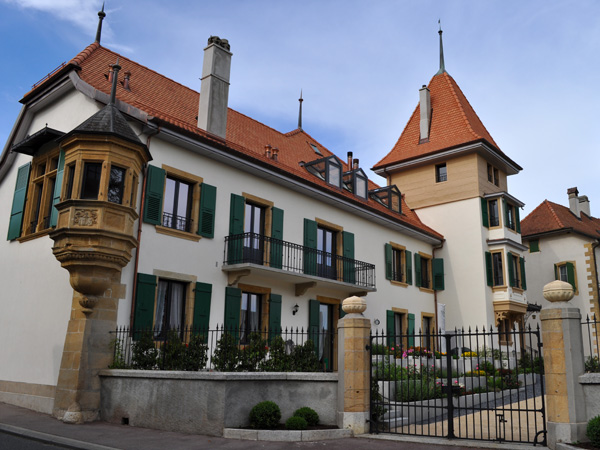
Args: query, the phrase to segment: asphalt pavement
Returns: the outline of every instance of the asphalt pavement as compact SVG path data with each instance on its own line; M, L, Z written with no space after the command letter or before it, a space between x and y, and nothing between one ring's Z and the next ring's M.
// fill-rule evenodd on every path
M0 402L0 450L28 450L54 448L96 450L166 450L224 449L231 450L264 449L282 450L293 449L309 449L356 450L360 449L377 450L459 450L490 448L528 450L539 450L540 447L508 443L500 444L477 441L465 441L391 435L365 436L351 438L309 442L277 442L236 440L217 437L147 429L124 425L111 424L100 421L78 425L65 424L48 415Z

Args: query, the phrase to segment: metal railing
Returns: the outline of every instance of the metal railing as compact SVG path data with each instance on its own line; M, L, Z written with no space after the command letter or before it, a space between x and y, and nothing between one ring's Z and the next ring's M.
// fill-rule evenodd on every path
M597 320L595 314L592 317L586 316L586 318L582 323L582 332L584 344L585 366L586 371L591 372L600 372L600 348L598 340L600 329L600 322Z
M176 229L181 231L190 232L191 228L192 219L187 217L174 215L169 213L163 212L162 226L166 227Z
M127 327L120 327L110 332L113 336L114 360L110 367L117 369L209 371L283 372L320 372L336 370L337 357L337 332L317 329L291 328L271 330L266 329L249 331L242 328L228 329L223 326L213 329L202 329L194 327L167 329L156 328L134 329Z
M224 265L231 265L248 263L277 268L290 272L320 277L353 284L359 286L370 288L375 288L375 265L285 241L254 233L225 236Z

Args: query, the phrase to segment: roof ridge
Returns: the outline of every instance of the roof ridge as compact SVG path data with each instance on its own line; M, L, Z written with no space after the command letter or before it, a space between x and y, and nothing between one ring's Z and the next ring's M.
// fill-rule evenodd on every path
M98 42L94 42L88 46L69 61L69 64L74 64L79 65L89 57L93 52L99 48L101 48L101 46Z
M469 130L477 140L483 138L477 134L473 129L470 122L467 117L461 101L458 97L455 89L455 85L460 91L463 97L464 97L471 108L475 112L472 106L468 101L468 100L456 82L452 83L453 79L447 72L443 72L441 75L445 76L446 79L449 84L449 86L461 112L461 115L464 120L468 130Z
M545 203L550 211L552 215L555 219L560 227L564 229L565 226L558 216L554 208L554 206L563 206L553 203L546 199L543 203Z

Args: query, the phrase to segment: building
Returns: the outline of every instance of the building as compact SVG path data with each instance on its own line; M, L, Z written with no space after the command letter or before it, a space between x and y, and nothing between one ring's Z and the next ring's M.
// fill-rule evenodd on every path
M445 320L447 327L462 326L491 326L500 330L502 343L513 344L509 331L516 325L521 326L527 305L524 253L528 248L521 243L519 210L524 204L508 192L507 178L523 169L501 150L481 121L456 82L445 69L442 42L442 33L440 29L440 67L427 86L423 86L419 92L419 102L393 149L373 167L374 171L398 187L421 220L444 235L445 240L441 246L434 248L434 255L445 260L445 290L436 294L436 302L445 306ZM415 259L416 271L424 277L431 263L427 254Z
M284 134L227 107L231 53L228 41L211 36L205 51L200 94L100 45L99 32L96 41L37 85L22 98L23 107L0 158L0 204L7 213L0 215L0 228L8 237L0 242L3 266L0 332L5 341L0 358L11 363L0 367L0 401L32 408L72 422L96 419L100 395L97 372L111 364L110 331L119 326L156 327L158 340L167 327L241 327L243 333L256 328L274 330L285 326L309 330L317 340L319 331L332 329L340 315L339 302L351 295L367 296L368 316L396 333L435 328L436 293L444 288L444 261L433 252L443 244L443 235L423 223L394 184L381 187L369 181L357 158L338 158L300 127ZM318 341L321 361L327 369L335 370L334 341Z
M600 241L600 219L591 216L590 203L586 195L579 196L579 190L575 187L567 190L569 207L545 200L522 221L521 229L524 243L530 248L526 261L526 267L529 275L532 292L541 293L544 285L557 279L570 283L574 291L574 297L570 304L579 308L583 318L600 318L598 287L598 267L597 262L600 255L598 248ZM549 306L540 294L531 300L544 306ZM530 322L532 326L537 326L536 321L532 318Z

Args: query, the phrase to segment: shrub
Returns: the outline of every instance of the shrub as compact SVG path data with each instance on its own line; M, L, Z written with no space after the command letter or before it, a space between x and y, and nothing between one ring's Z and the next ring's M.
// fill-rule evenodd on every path
M384 344L373 344L371 350L372 355L388 355L389 351L388 347L383 345Z
M492 375L495 371L494 364L489 361L482 361L477 365L476 370L483 371L488 375Z
M267 341L262 338L260 333L255 332L250 334L248 344L239 352L240 358L240 365L238 369L244 371L256 371L260 364L265 358L268 350Z
M592 444L596 448L600 448L600 416L596 416L589 421L587 427L586 431L586 435Z
M237 340L233 334L225 332L217 342L215 350L213 354L212 361L214 368L218 371L235 371L238 367L239 361Z
M408 373L407 369L395 364L388 361L384 361L379 363L374 364L374 377L378 380L385 380L387 381L400 380L408 378Z
M186 348L185 354L181 366L182 370L191 371L197 371L205 367L208 359L207 352L208 348L204 341L204 337L201 335L193 335L191 338Z
M588 372L600 372L600 362L598 357L596 356L592 357L590 356L585 362L585 371ZM116 360L116 355L115 358Z
M167 338L162 347L163 367L164 370L183 370L182 366L185 350L186 349L184 344L181 340L179 333L175 330L170 330L167 334Z
M540 356L533 359L533 371L536 373L540 374L544 374L544 360L542 356Z
M154 369L157 363L158 351L155 346L152 331L148 330L136 336L138 339L134 341L132 348L132 365L133 369L146 370Z
M126 363L125 358L125 353L122 344L117 338L110 342L110 347L114 349L113 352L114 356L113 361L108 367L110 369L129 369L129 367Z
M292 365L291 370L295 372L316 372L320 370L320 363L315 351L315 349L313 341L309 339L302 345L295 346L292 352L291 357Z
M306 421L308 425L313 426L317 425L319 421L319 416L317 412L312 409L308 407L303 407L296 410L293 415L298 417L302 417ZM286 425L287 427L287 422Z
M463 358L471 358L476 357L479 355L475 352L471 352L473 351L469 352L464 352L462 355Z
M371 417L371 422L375 429L381 431L385 429L385 424L381 422L383 415L388 411L382 406L383 398L379 391L379 385L375 377L371 377L371 407L370 411Z
M287 372L291 370L291 363L290 356L286 352L285 343L281 336L274 336L271 341L271 345L269 351L269 359L262 361L259 365L260 369L267 372Z
M264 401L255 405L250 412L249 416L250 424L254 429L271 429L277 426L281 417L281 411L277 404L271 401Z
M285 425L286 429L291 430L303 430L307 429L308 425L307 421L302 417L298 416L292 416L286 421Z
M425 400L437 398L441 398L442 394L442 387L440 382L432 380L425 381L417 379L411 379L397 384L396 401L408 402Z

